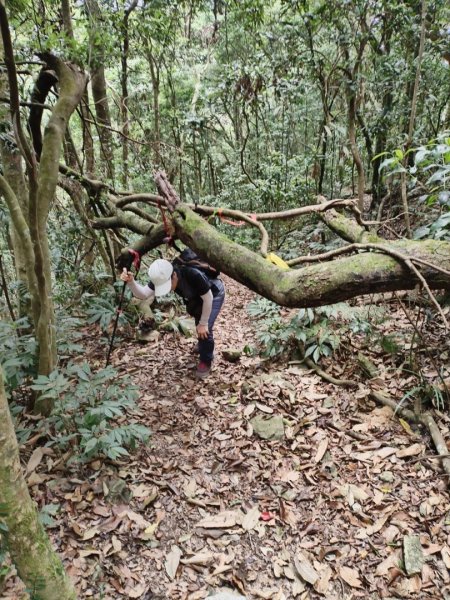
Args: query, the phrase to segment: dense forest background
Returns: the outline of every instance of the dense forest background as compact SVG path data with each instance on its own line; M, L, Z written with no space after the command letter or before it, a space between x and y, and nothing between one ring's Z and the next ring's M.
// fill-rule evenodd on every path
M450 193L450 12L446 0L399 2L384 0L309 1L305 0L167 0L35 0L0 0L1 43L0 48L0 362L3 373L0 437L0 490L14 472L15 484L0 499L0 532L11 541L0 548L0 558L9 550L21 577L28 582L44 566L48 598L73 598L73 593L38 521L31 528L49 559L39 566L39 555L24 542L35 514L21 471L10 411L20 443L54 436L63 451L75 444L83 463L99 456L115 461L150 436L144 425L116 423L138 396L128 379L117 381L115 369L84 361L83 335L94 325L105 356L116 317L121 325L138 323L138 310L132 306L118 316L116 309L122 286L116 282L116 261L124 247L147 250L144 265L160 255L163 239L180 228L155 186L155 172L164 171L183 205L207 217L207 223L245 248L281 266L295 266L299 256L331 252L343 245L324 222L350 242L364 242L379 252L381 239L400 244L389 256L407 267L390 287L380 275L372 291L412 289L418 281L426 290L417 302L416 332L434 317L444 327L425 341L431 352L409 363L416 390L425 390L435 407L448 411L445 337L448 299L438 289L449 289ZM301 340L304 357L315 365L331 357L339 344L338 312L319 312L302 309L287 326L275 305L260 299L249 310L260 321L259 350L267 358L286 358L294 340ZM337 215L323 219L311 207L335 200L337 207L351 207L361 230L337 223ZM218 249L212 261L242 283L248 281L229 260L237 246L221 257L219 237L203 248ZM289 307L331 304L330 295L280 301L272 278L266 296ZM156 310L156 323L183 335L186 326L170 314ZM380 263L367 264L368 283L337 300L370 291ZM413 264L406 256L417 251L408 240L423 240L428 253ZM268 240L262 251L256 215L265 215ZM424 385L423 369L432 360L435 387ZM399 347L391 335L380 336L384 350L395 353ZM24 415L34 412L48 417L34 430ZM359 317L354 332L367 333L373 327ZM420 406L406 390L402 400L420 413ZM248 275L249 288L260 292L259 285ZM165 256L173 257L173 248L162 246ZM9 510L19 497L22 509ZM244 264L250 254L234 259ZM56 580L58 596L50 596Z

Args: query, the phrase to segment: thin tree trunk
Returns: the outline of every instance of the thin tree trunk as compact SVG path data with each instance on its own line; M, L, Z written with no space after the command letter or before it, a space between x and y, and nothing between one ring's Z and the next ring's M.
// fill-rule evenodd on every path
M122 184L127 187L128 179L129 145L128 139L129 135L128 104L128 64L129 42L129 32L128 23L130 15L137 5L137 0L133 0L125 12L122 24L123 43L121 57L121 92L122 96L120 105L122 122L122 131L123 135L122 144Z
M417 103L421 71L421 67L423 55L426 29L426 20L427 4L426 0L422 0L421 23L421 29L418 53L416 61L417 65L415 78L412 95L410 116L408 128L407 143L406 141L405 150L409 149L412 143L417 109ZM401 194L407 237L411 238L411 228L407 195L406 172L401 172ZM406 169L410 156L406 151L403 161L403 165Z
M154 125L153 137L154 143L153 151L154 155L155 167L162 166L161 157L160 119L160 108L159 104L160 88L160 67L155 57L154 57L150 43L147 40L147 58L149 65L152 84L153 119Z
M111 129L111 120L107 94L107 90L104 67L104 54L102 46L98 43L97 38L100 28L101 12L96 0L86 0L86 6L89 17L89 32L92 57L91 59L92 63L90 68L91 76L91 86L95 109L96 118L99 124L98 133L100 142L103 170L111 180L114 180L115 174L114 169L113 150L114 144Z
M29 589L44 600L76 600L77 596L72 583L66 573L61 560L54 550L43 526L40 521L36 505L30 496L20 464L18 444L9 410L3 383L3 375L0 369L0 501L1 511L0 520L6 525L7 531L5 538L10 555L19 576Z
M364 211L364 201L365 179L364 169L356 138L356 93L350 89L348 85L348 132L351 150L358 176L357 180L358 196L358 207L362 214Z

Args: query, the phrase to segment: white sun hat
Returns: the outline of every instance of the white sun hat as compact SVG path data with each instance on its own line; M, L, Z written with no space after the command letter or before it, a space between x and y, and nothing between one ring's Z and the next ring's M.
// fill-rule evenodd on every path
M173 267L171 263L164 259L157 259L149 266L148 273L149 277L154 286L155 296L159 297L165 295L171 291L171 278L173 271Z

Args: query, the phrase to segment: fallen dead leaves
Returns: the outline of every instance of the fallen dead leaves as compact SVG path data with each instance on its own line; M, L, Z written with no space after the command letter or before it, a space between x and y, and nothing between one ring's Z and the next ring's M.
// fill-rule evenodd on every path
M282 600L320 598L438 598L450 587L450 503L445 481L436 470L436 461L411 462L431 452L426 443L410 426L397 420L390 408L374 406L362 391L346 392L320 380L317 375L297 366L264 370L256 358L243 356L238 364L219 361L212 377L201 384L194 379L188 352L192 341L164 334L139 357L133 344L120 350L133 357L132 367L143 392L139 416L153 431L152 443L129 462L109 465L99 461L83 470L74 465L56 469L58 457L39 445L27 460L27 480L38 505L61 504L53 536L82 597L111 599L130 598L168 600L200 600L221 586L231 587L249 599ZM249 344L252 335L247 322L234 309L234 301L248 294L231 281L229 297L216 328L219 352L225 344L239 347L242 338ZM255 435L249 421L257 415L282 416L285 438L279 441L262 440ZM425 560L420 573L408 575L404 569L404 540L412 535ZM111 498L109 491L114 478L124 482L130 502ZM161 372L178 373L171 389ZM442 417L444 435L448 436L450 420Z

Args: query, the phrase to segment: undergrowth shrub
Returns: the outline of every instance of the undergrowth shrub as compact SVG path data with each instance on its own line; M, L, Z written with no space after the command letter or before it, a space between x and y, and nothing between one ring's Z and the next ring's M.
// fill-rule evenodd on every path
M283 317L283 309L276 304L264 298L258 298L250 303L247 310L251 317L255 318L256 335L261 347L261 356L273 358L283 355L289 355L300 350L303 357L310 357L316 364L322 357L329 357L339 348L342 336L349 332L363 335L368 339L374 336L380 344L379 336L373 329L372 323L381 322L384 318L385 311L381 308L352 306L346 303L339 303L313 309L309 308L292 311L292 316Z
M81 301L81 305L87 317L88 324L98 324L103 333L105 332L117 317L119 300L122 292L123 282L117 281L113 286L109 285L104 287L98 294L84 293ZM130 300L132 296L130 291L126 288L118 320L119 326L132 322L133 318L137 316L137 309L131 305Z
M4 373L5 389L8 397L19 388L30 381L35 376L37 369L37 343L33 333L27 333L30 329L28 318L22 318L13 322L0 320L0 365ZM82 335L78 330L81 322L77 319L58 312L56 319L56 330L57 346L59 359L63 361L76 354L83 352L83 346L78 342Z
M107 457L113 460L129 454L128 450L135 450L139 443L144 443L149 439L150 433L149 429L137 423L124 424L126 414L134 408L139 389L131 383L128 377L118 379L116 370L110 367L93 372L87 363L79 364L69 363L63 371L55 371L48 376L38 376L31 387L43 398L51 398L54 402L54 409L50 417L44 421L45 432L51 439L49 445L65 450L71 447L74 449L72 460L84 462L100 456Z
M0 320L0 365L4 373L5 389L8 396L15 390L24 384L27 379L34 374L36 370L37 352L37 344L34 335L21 333L21 329L25 331L29 329L29 324L28 319L22 318L14 322Z
M289 353L301 348L305 357L310 357L317 363L322 356L330 356L339 345L339 337L332 331L329 321L327 308L313 310L309 308L296 311L294 315L287 320L282 316L280 307L268 300L262 298L253 301L249 304L248 311L251 317L258 319L257 330L257 336L262 348L261 354L266 357L274 358L282 354Z

